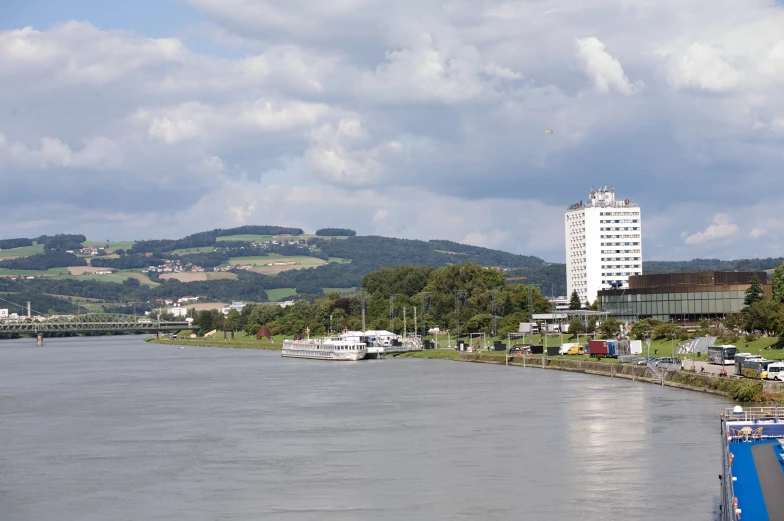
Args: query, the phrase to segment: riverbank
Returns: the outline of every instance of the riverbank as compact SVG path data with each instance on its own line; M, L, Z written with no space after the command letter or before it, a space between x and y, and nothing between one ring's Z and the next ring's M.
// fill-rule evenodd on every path
M175 340L167 339L157 339L151 336L144 341L151 343L167 345L188 346L248 349L259 350L280 350L282 347L282 343L270 342L250 342L239 340L228 340L196 338L194 339L179 339Z
M711 376L696 374L689 371L674 371L663 373L658 376L647 366L561 358L545 358L543 366L541 355L511 356L507 357L506 353L492 352L467 353L450 350L428 350L401 354L393 356L438 359L445 359L463 362L500 364L538 369L550 369L626 379L682 389L721 395L740 402L770 402L779 403L784 402L784 395L764 391L763 382L758 380Z
M784 403L784 393L776 392L766 392L762 381L736 378L711 376L696 374L689 371L672 371L657 376L649 367L632 364L621 364L614 360L608 361L598 361L559 357L545 358L544 367L540 355L507 356L505 352L479 352L471 353L461 352L450 349L434 349L387 355L392 357L429 359L514 366L538 369L559 370L608 377L620 378L676 388L725 396L736 401L748 403ZM149 338L146 342L169 345L269 350L280 350L283 343L273 342L253 342L238 340L205 339L203 338L174 340Z

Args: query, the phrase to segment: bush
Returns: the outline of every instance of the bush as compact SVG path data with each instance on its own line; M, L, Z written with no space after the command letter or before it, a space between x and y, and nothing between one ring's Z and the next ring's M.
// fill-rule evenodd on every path
M760 338L759 335L751 333L749 334L747 334L744 339L745 339L746 342L752 342L759 339Z
M761 400L762 388L762 384L760 381L746 380L734 380L729 381L723 386L729 397L737 401L746 402L752 402Z

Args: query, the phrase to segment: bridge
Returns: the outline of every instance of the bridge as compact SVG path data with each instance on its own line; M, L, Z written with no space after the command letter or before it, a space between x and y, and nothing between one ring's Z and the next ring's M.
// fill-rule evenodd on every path
M0 320L0 334L24 334L35 335L39 346L43 346L43 337L45 333L77 333L98 332L147 333L159 335L165 331L193 330L198 328L187 321L164 321L147 317L141 317L130 315L98 313L90 314L12 319Z

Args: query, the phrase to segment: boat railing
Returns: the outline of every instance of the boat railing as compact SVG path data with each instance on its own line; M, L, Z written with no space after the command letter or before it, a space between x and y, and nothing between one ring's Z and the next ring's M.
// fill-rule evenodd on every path
M735 495L732 473L732 464L729 449L729 441L726 436L722 436L723 441L722 462L722 493L722 510L720 514L721 521L735 521L734 502Z
M727 408L723 414L724 421L744 421L767 420L784 420L784 407L737 407L733 408Z

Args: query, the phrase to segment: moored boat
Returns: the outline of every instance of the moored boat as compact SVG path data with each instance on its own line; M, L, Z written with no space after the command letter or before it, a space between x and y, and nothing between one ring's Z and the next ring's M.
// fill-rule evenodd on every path
M745 408L738 406L727 410L721 415L723 472L720 476L722 489L720 508L720 521L754 520L759 521L772 521L784 519L784 465L784 408L774 407L757 407Z
M367 347L364 343L348 340L329 338L315 338L313 339L291 340L284 340L281 352L281 357L307 358L316 359L342 361L356 361L365 358L367 354Z

